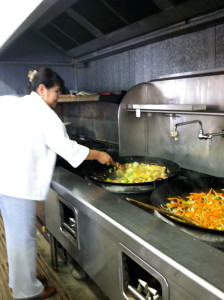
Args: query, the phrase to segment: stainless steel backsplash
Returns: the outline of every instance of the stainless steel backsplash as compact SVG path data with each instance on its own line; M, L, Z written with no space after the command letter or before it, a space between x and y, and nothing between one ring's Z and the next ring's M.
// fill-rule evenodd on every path
M218 132L224 129L224 114L218 115L213 112L217 111L220 112L224 111L224 69L218 69L205 72L178 74L156 79L146 83L139 84L130 89L123 99L119 109L119 139L120 155L137 155L159 157L173 161L179 164L181 167L220 177L224 177L224 168L223 164L224 154L224 136L216 136L211 139L199 140L198 135L200 127L198 122L178 127L179 138L176 142L170 135L170 131L174 129L175 124L182 122L187 122L197 120L201 121L205 133L209 133ZM140 117L137 117L135 111L128 111L127 104L177 104L177 106L181 104L205 104L207 107L206 112L211 110L212 114L204 115L199 113L193 114L187 114L177 113L173 114L140 112Z

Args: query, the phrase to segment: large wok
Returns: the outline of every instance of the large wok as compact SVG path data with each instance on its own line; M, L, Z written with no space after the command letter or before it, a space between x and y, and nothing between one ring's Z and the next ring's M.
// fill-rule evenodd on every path
M180 169L179 165L171 161L159 158L151 157L132 156L115 158L113 159L120 164L134 162L151 163L166 167L168 172L167 175L167 179L159 179L155 181L151 182L139 183L121 183L105 182L106 178L113 178L115 173L111 172L111 168L103 165L98 164L96 169L95 167L91 172L88 172L87 177L95 183L99 185L103 188L111 192L116 193L142 193L151 191L163 181L172 178L177 175Z
M212 187L215 191L223 193L222 189L224 189L224 178L220 178L207 176L206 177L202 177L194 181L194 180L185 179L175 180L169 183L164 183L157 188L150 196L151 203L155 206L160 207L160 205L164 205L169 202L168 198L177 197L179 196L184 198L192 192L197 192L195 193L204 192L209 192ZM224 234L224 231L209 229L198 226L191 225L172 218L168 216L162 215L169 219L173 222L189 227L196 228L203 231L211 233L219 233Z

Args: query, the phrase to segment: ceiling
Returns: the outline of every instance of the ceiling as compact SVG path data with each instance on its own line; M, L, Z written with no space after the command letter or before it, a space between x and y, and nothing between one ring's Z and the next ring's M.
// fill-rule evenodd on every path
M58 0L56 1L44 0L41 7L32 14L23 24L24 30L29 29L46 40L68 56L72 58L77 62L86 61L104 56L149 43L162 38L182 32L188 32L206 26L224 22L224 0L126 0ZM7 46L11 46L9 42Z

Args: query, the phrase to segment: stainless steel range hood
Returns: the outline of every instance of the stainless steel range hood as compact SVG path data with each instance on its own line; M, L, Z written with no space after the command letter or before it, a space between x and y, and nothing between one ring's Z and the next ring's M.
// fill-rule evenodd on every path
M154 41L201 28L223 22L224 18L224 0L211 1L201 0L99 0L68 0L64 1L58 0L44 0L41 8L33 12L31 16L22 24L23 28L28 28L45 39L69 57L73 58L75 62L87 61L119 52L146 44ZM13 38L6 45L8 48L13 42ZM21 33L21 27L16 30ZM15 34L15 38L19 37Z

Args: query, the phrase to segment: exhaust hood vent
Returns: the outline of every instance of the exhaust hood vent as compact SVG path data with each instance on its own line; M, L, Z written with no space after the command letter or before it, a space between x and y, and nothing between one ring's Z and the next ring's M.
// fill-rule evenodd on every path
M76 43L71 39L51 24L50 24L46 26L40 31L45 37L46 37L61 48L66 51L78 45L77 43Z
M72 58L74 64L88 61L138 47L167 38L190 32L218 24L224 22L224 0L124 0L68 0L64 1L60 0L43 0L43 5L33 12L29 18L23 23L23 28L27 28L43 38L52 44L70 58ZM16 31L21 32L20 27Z
M140 0L141 4L139 6L139 0L121 0L117 1L111 0L102 1L96 0L82 0L73 5L71 8L54 19L48 24L40 30L43 35L66 51L88 42L94 39L120 29L132 23L159 12L161 11L151 0ZM83 27L80 23L84 23ZM74 20L78 18L78 21ZM87 28L84 27L86 24Z
M211 1L205 0L105 0L69 0L67 1L58 1L54 9L39 20L33 29L43 37L53 44L60 50L64 51L69 57L73 58L74 63L84 62L130 49L167 37L177 35L179 31L187 32L186 27L190 31L195 26L210 26L224 17L224 11L222 12L223 16L218 14L219 10L224 8L224 0ZM208 16L209 21L203 20L198 24L193 25L188 21L210 13L215 13L211 20L211 16Z
M107 34L113 31L117 30L134 22L136 22L144 18L152 15L161 11L152 1L148 0L118 0L107 0L103 1L95 0L81 0L71 7L73 9L86 19L103 33Z
M51 23L46 25L45 27L40 30L40 32L44 35L50 40L59 46L66 51L71 49L82 44L90 41L94 39L96 37L88 31L82 26L67 14L63 13L52 21Z

